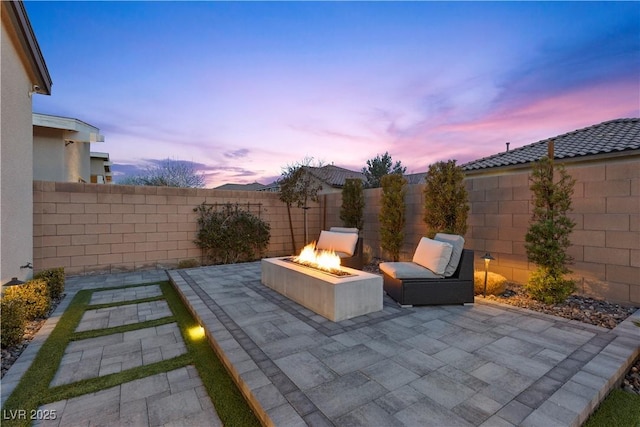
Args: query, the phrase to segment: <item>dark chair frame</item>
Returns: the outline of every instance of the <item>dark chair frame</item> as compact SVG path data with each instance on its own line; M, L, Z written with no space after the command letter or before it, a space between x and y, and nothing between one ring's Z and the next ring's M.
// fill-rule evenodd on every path
M401 305L440 305L474 303L474 251L464 249L457 269L451 277L431 279L425 278L396 279L383 272L383 289L387 294Z

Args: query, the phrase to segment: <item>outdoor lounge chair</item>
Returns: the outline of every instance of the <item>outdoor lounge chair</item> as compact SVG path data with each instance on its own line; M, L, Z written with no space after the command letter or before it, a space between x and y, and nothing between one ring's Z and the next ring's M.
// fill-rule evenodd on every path
M334 250L341 260L341 266L362 270L363 266L363 238L358 236L358 228L331 227L329 231L322 231L316 245L316 249L321 250Z
M438 233L433 240L423 237L416 250L412 262L393 262L381 263L379 267L383 273L383 289L387 294L401 305L437 305L474 303L474 252L463 248L465 239L461 236Z

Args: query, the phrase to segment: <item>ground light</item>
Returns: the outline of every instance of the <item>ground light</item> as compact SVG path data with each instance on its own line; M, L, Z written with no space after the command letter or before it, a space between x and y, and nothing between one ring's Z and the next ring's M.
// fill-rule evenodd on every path
M196 341L202 339L205 335L205 331L203 327L199 325L198 325L188 329L188 334L191 340Z
M496 259L488 252L487 252L483 255L482 259L484 259L485 267L484 286L484 290L483 297L487 298L486 297L487 282L488 274L488 270L490 261Z

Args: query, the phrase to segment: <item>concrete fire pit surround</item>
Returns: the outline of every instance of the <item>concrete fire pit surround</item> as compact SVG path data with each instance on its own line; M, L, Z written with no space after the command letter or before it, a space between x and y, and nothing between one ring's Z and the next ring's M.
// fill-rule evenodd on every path
M283 258L267 258L261 260L261 282L268 287L335 323L355 317L382 310L383 306L383 282L381 276L345 267L341 269L350 272L350 276L337 277L303 266L287 261Z

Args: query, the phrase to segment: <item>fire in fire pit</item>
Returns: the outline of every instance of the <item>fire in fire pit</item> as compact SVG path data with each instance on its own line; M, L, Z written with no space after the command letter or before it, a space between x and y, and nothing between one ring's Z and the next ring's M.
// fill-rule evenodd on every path
M316 242L312 242L304 247L299 255L285 259L291 262L311 268L340 277L345 276L351 276L351 274L341 269L340 264L340 258L334 251L320 250L316 250Z

